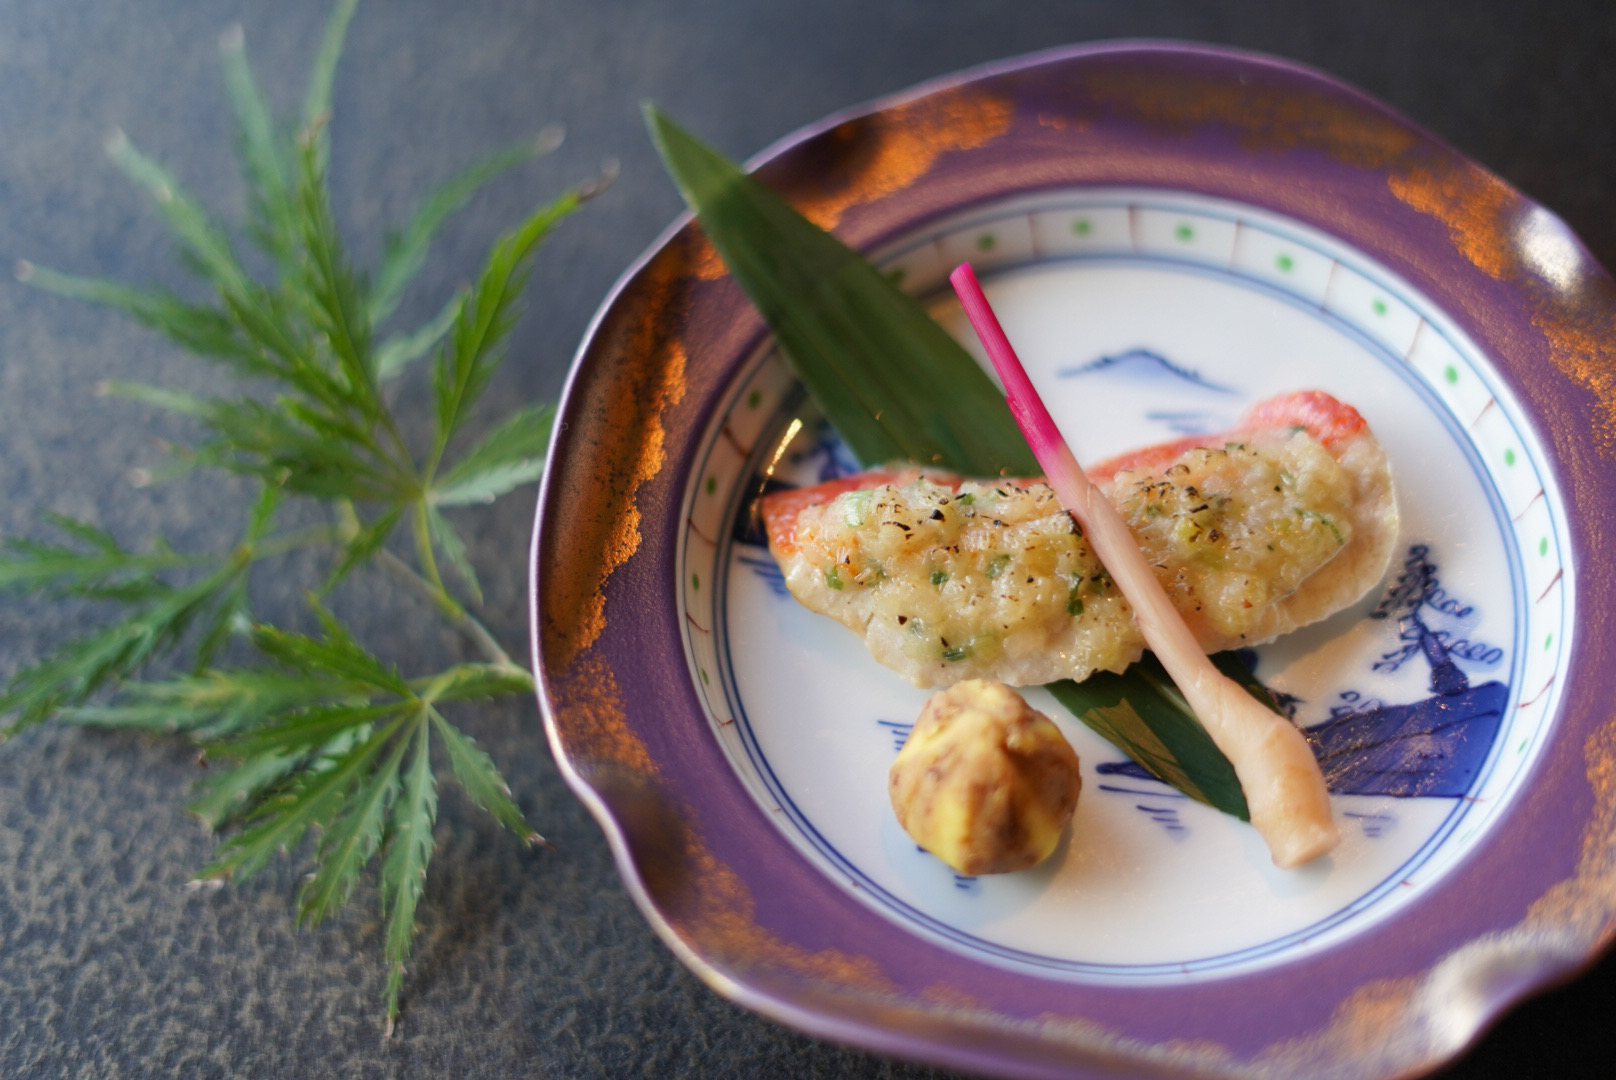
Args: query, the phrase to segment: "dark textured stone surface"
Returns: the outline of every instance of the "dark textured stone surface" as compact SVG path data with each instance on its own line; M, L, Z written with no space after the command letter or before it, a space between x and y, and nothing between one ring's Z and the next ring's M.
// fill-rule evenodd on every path
M465 719L507 773L523 807L558 849L526 852L448 788L400 1034L383 1042L377 1012L383 976L373 894L314 932L292 928L298 866L286 859L243 886L193 892L185 884L212 844L181 806L198 767L182 743L43 727L0 748L0 1077L915 1077L935 1074L805 1039L729 1005L699 983L658 943L622 889L600 832L559 780L531 705L515 702ZM486 244L529 206L619 157L623 179L560 231L538 260L529 312L480 427L498 418L497 402L553 396L589 316L616 276L679 209L640 128L639 102L649 96L728 152L742 157L827 112L963 66L1055 44L1125 35L1194 39L1268 51L1320 66L1385 99L1563 215L1606 265L1616 264L1616 10L1605 2L1439 3L1144 0L969 5L921 0L841 0L813 4L402 0L362 5L336 89L334 184L338 215L362 255L429 187L475 156L559 120L571 133L562 150L497 182L448 228L402 314L421 319L473 271ZM262 2L0 0L0 258L185 288L159 222L98 149L114 127L169 165L205 202L234 214L241 201L214 52L218 31L239 20L263 84L284 111L295 107L327 7L323 0ZM237 485L212 479L135 491L125 472L161 461L157 440L184 425L92 391L102 378L140 379L199 391L224 386L218 376L111 314L0 284L0 534L33 532L39 507L89 517L134 542L160 529L182 548L224 539L241 502ZM1449 1075L1456 1078L1577 1076L1616 1050L1605 1015L1616 976L1611 963L1514 1013ZM521 649L530 497L469 514L495 633ZM361 583L339 606L360 632L410 668L461 650L419 611ZM94 623L93 610L7 601L0 609L0 674ZM270 614L293 612L301 584L268 582L260 599Z

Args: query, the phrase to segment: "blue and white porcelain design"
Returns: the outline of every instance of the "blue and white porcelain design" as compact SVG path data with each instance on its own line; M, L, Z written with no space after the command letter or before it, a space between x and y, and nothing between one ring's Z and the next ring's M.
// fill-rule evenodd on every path
M1151 779L1036 689L1028 697L1061 725L1083 759L1084 792L1069 838L1046 865L1018 875L963 879L922 851L900 830L887 801L886 770L927 695L873 662L852 633L790 600L747 511L762 482L811 484L855 467L814 415L779 357L761 354L707 431L689 491L679 566L689 659L718 740L754 796L809 860L893 921L962 953L1045 977L1130 984L1215 978L1305 958L1399 909L1466 856L1526 784L1548 730L1572 642L1565 513L1537 436L1485 357L1419 292L1352 248L1296 222L1235 203L1153 189L1043 193L942 222L877 258L981 356L943 282L958 261L972 260L1038 388L1082 461L1198 432L1224 430L1253 401L1291 390L1321 388L1359 408L1392 459L1403 517L1401 550L1382 585L1351 610L1254 651L1257 675L1280 695L1320 752L1346 839L1334 855L1297 871L1274 870L1253 831Z

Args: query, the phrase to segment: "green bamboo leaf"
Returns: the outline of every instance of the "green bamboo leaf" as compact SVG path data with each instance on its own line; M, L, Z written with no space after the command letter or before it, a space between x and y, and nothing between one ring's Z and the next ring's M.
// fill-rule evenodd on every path
M394 807L387 851L383 861L380 886L382 906L386 919L385 955L390 967L386 993L389 1032L398 1014L398 998L415 931L415 915L433 852L433 831L437 809L436 781L430 765L430 727L423 716L414 735L415 751L403 777L403 790Z
M389 809L400 789L399 766L411 740L398 737L388 755L370 776L361 781L345 813L323 833L317 855L315 872L299 892L299 925L315 925L347 903L362 871L380 845Z
M467 737L434 710L431 715L434 726L445 745L456 777L476 805L487 811L509 830L529 843L542 842L543 838L529 826L510 795L510 790L490 758Z
M512 167L548 152L561 143L560 128L547 128L535 136L477 162L429 194L404 230L388 240L376 278L369 309L371 320L379 324L395 310L406 288L424 265L430 244L441 225L487 183Z
M228 29L220 38L220 63L236 124L237 150L249 194L250 232L264 250L285 268L291 264L297 228L290 197L289 170L281 137L268 106L259 89L246 55L244 34L239 24Z
M666 165L738 283L758 307L808 389L856 456L868 466L903 459L981 475L1035 475L1040 471L999 390L972 357L916 303L865 260L649 106L646 119Z
M1241 686L1269 710L1285 716L1286 712L1273 692L1254 675L1255 654L1248 651L1226 651L1211 655L1212 662L1222 673Z
M1060 703L1090 727L1160 779L1196 799L1243 820L1250 820L1245 798L1232 766L1196 718L1158 660L1149 654L1122 674L1099 672L1081 683L1063 680L1047 687ZM1227 670L1228 654L1219 657L1219 667Z
M395 377L409 365L438 346L458 318L468 291L460 290L431 321L410 333L390 336L377 346L375 363L376 377L379 382L385 382ZM372 321L379 321L373 313Z

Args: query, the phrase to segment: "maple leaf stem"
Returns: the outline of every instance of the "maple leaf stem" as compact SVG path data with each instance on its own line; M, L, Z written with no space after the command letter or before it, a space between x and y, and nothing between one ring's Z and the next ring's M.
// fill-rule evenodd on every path
M458 603L453 614L445 610L446 617L477 646L491 663L526 674L528 669L516 663L483 623ZM435 586L397 555L384 549L377 553L378 562L388 571L421 596L443 607L441 586Z

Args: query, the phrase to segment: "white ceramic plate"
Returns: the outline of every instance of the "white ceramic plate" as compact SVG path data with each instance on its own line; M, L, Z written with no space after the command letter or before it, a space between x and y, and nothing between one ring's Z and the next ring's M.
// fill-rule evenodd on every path
M1402 541L1385 585L1336 618L1257 649L1257 676L1287 698L1304 728L1335 722L1336 739L1370 740L1384 761L1339 780L1333 795L1345 842L1333 855L1297 872L1276 870L1252 828L1144 776L1039 689L1029 699L1059 723L1082 757L1085 793L1067 843L1038 870L994 877L961 878L904 835L887 800L886 770L928 694L876 664L851 632L791 599L760 537L746 534L749 510L766 477L807 485L854 467L773 350L762 356L707 431L701 468L692 473L681 576L687 643L713 731L766 814L830 877L899 925L964 953L1018 969L1091 981L1201 980L1294 960L1333 945L1418 898L1506 811L1544 738L1570 644L1563 507L1529 424L1476 348L1429 300L1369 256L1297 222L1232 201L1140 188L1050 192L977 209L898 242L878 260L935 301L938 317L986 363L957 303L937 290L957 262L971 259L1031 375L1081 460L1095 461L1144 445L1229 430L1248 405L1282 392L1321 388L1361 410L1389 453L1402 511ZM1439 695L1433 686L1432 645L1456 663L1467 687ZM1419 603L1392 604L1390 589L1411 574L1421 578Z

